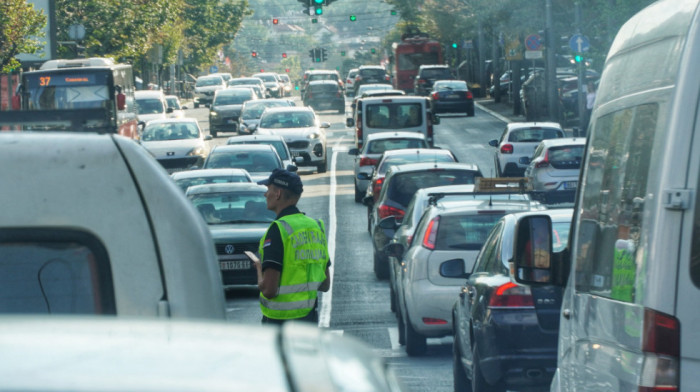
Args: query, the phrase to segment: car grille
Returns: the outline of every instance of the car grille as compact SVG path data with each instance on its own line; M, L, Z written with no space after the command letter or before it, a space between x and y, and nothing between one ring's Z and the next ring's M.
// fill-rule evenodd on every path
M200 158L201 157L195 156L191 157L170 159L159 159L158 162L166 169L184 168L188 168L193 165L197 163Z
M216 243L216 249L217 255L224 256L235 254L242 254L246 251L250 251L257 254L259 243L240 243L242 244L234 243ZM226 248L231 245L233 248L233 253L229 253Z
M309 144L309 142L307 141L294 141L292 142L288 142L287 144L290 149L304 149L308 148Z

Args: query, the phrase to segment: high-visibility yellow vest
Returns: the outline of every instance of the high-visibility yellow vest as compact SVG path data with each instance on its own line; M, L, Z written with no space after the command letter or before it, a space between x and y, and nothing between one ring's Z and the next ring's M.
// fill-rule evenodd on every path
M327 253L327 243L324 226L322 221L309 218L300 212L282 217L274 222L278 226L284 247L283 266L278 295L274 298L268 299L260 292L260 305L263 316L273 319L293 319L305 317L313 308L316 301L318 288L326 279L325 271L329 257ZM259 246L260 259L264 261L264 252L263 245L267 232L261 239Z

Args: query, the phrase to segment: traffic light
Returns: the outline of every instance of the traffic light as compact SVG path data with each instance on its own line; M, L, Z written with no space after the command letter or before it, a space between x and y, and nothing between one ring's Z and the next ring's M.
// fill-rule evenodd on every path
M397 15L397 11L393 9L392 9L390 13L393 17L394 16Z
M371 48L370 52L373 54L377 53L376 52L376 49L375 48Z
M324 48L322 48L321 51L321 61L325 62L326 60L327 62L327 50Z
M312 23L317 23L318 21L318 19L316 18L312 18Z
M350 15L349 18L351 22L352 22L356 21L357 17L356 19L356 15Z
M580 54L575 54L574 57L575 62L578 63L582 63L583 59L583 56Z
M452 43L451 45L453 49L456 49L458 47L457 43Z
M288 73L290 72L290 69L289 68L285 68L285 72Z
M315 49L311 49L310 51L309 49L309 55L313 62L314 61L315 61L316 56L315 55Z
M257 53L256 51L252 51L251 54L252 57L255 58L257 57Z
M282 58L287 58L287 54L286 53L282 53Z
M346 54L346 52L344 51L342 51L340 52L341 56L345 56Z
M323 14L323 10L321 5L317 5L315 8L315 15L321 15Z
M275 18L274 17L272 22L275 26L276 25L279 23L279 19Z
M323 10L324 0L312 0L315 12L313 13L316 15L321 15L323 14Z

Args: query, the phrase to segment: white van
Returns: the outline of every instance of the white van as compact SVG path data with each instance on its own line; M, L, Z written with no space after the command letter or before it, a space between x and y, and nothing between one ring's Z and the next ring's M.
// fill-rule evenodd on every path
M700 124L700 6L698 0L663 0L650 5L627 22L620 30L608 54L588 132L589 136L568 249L562 254L551 254L551 247L528 246L528 242L547 244L546 216L524 219L519 224L511 272L516 281L531 285L549 283L566 286L561 310L557 369L551 387L551 391L687 391L700 389L700 307Z
M419 132L425 135L429 145L433 147L433 126L439 123L439 118L432 113L428 99L424 97L410 96L382 96L362 98L358 100L354 118L346 118L346 126L354 128L355 144L357 148L361 148L367 135L379 132L392 132L396 131Z

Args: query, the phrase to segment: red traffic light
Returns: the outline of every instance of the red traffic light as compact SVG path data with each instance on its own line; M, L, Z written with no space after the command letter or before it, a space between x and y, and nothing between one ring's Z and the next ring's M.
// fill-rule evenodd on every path
M286 68L285 71L287 73L291 70L288 68Z
M276 18L273 19L273 24L275 24L275 25L279 23L279 20Z
M285 58L287 58L287 54L286 53L282 53L282 57Z
M257 57L257 52L253 51L251 54L252 57Z

